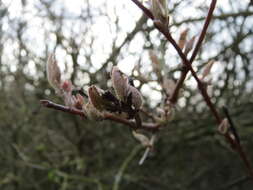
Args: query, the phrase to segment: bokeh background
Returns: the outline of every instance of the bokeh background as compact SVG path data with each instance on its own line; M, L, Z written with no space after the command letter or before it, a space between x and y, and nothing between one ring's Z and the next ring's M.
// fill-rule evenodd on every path
M0 167L0 190L56 190L110 189L117 190L129 189L148 190L205 190L250 190L253 186L239 157L217 133L217 126L205 103L197 90L196 84L189 74L183 88L182 96L179 100L175 120L159 133L159 138L155 146L155 150L142 166L137 165L144 150L132 136L128 128L110 121L96 122L89 121L76 116L41 107L39 100L48 99L58 103L63 103L48 84L45 71L47 56L54 51L64 78L72 80L75 86L86 90L89 85L94 84L104 89L111 88L109 73L113 65L117 65L124 73L133 76L135 84L141 91L145 100L145 109L154 114L163 97L149 57L149 50L154 50L159 58L164 70L164 77L175 80L180 76L180 59L171 45L154 29L153 25L130 0L115 1L111 0L0 0ZM253 164L253 96L252 92L253 84L253 7L248 0L241 1L223 0L218 2L211 25L201 50L193 66L200 73L207 62L212 59L216 61L211 73L212 83L209 93L220 112L222 104L227 106L236 125L244 148ZM189 27L189 38L199 34L211 0L170 0L168 4L170 12L170 31L177 40L182 31Z

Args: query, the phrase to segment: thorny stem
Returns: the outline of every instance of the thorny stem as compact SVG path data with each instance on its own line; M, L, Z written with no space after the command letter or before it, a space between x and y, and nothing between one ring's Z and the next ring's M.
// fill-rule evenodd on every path
M174 47L182 60L185 67L183 67L183 72L179 80L178 79L177 87L175 88L177 91L173 93L172 99L172 103L176 103L177 99L178 92L181 87L183 84L188 71L192 71L191 72L197 83L200 91L209 108L213 114L218 124L220 124L222 120L214 105L211 101L211 99L208 94L205 87L204 86L194 70L191 65L191 64L194 60L198 52L202 42L206 34L207 29L212 17L213 12L215 8L217 0L212 0L206 20L200 36L198 40L197 44L194 49L193 53L190 60L188 60L176 42L172 37L167 28L166 28L160 23L154 22L155 27L161 32ZM224 136L231 145L231 146L235 147L240 156L248 170L253 180L253 172L252 167L247 157L240 144L232 139L230 135L226 135ZM137 0L130 0L133 2L151 19L154 20L153 13L144 6Z
M41 105L42 105L45 107L50 108L61 111L69 113L74 115L78 115L82 117L87 119L87 118L83 112L83 111L78 109L72 108L67 107L59 104L57 104L48 100L40 100ZM110 120L115 122L120 123L133 129L136 129L136 125L134 121L130 121L122 118L110 113L104 113L104 120ZM151 123L143 123L141 126L142 129L149 131L157 131L159 130L161 126L159 124Z

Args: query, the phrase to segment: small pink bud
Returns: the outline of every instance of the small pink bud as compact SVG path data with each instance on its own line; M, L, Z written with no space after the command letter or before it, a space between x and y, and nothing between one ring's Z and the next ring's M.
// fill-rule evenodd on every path
M66 80L62 83L61 88L62 89L64 90L62 91L68 92L72 92L73 88L72 82L68 80Z

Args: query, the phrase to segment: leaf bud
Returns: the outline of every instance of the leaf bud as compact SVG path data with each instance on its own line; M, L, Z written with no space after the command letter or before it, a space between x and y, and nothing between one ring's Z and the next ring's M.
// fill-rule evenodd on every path
M91 102L89 102L85 105L83 105L83 111L85 115L86 115L88 119L93 120L101 120L103 119L103 115L102 112L101 112L95 108Z
M88 90L88 94L89 100L93 105L96 109L101 110L99 111L103 110L104 106L104 101L102 97L103 90L93 85L89 87Z
M224 118L218 127L218 131L222 134L224 135L228 133L229 127L229 123L227 118L225 118L225 120Z
M51 54L48 59L47 61L47 65L46 69L47 73L47 78L50 85L54 88L57 93L61 92L60 91L61 79L61 73L58 65L53 54Z
M131 99L132 104L136 110L139 110L141 108L143 100L142 101L142 96L140 92L135 87L131 86L129 86L128 91L128 95L131 95L132 99L132 101Z
M114 66L111 73L112 84L116 94L117 98L122 101L125 102L128 94L127 94L129 86L131 86L128 83L128 77L121 72L118 68L117 66Z

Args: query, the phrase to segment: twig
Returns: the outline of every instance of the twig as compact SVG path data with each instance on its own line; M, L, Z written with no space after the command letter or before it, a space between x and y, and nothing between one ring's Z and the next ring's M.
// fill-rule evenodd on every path
M209 25L212 18L213 14L216 4L217 1L215 0L213 1L212 1L209 9L208 14L205 20L205 22L203 28L199 37L196 45L194 49L191 57L189 62L190 62L191 65L193 61L194 61L199 50L204 39ZM183 84L189 70L188 69L184 67L180 77L177 83L174 91L173 92L171 98L170 96L170 101L174 104L175 104L178 98L178 95L179 91Z
M82 117L87 119L87 118L83 112L82 110L74 109L76 108L71 108L58 104L55 103L48 100L40 100L41 105L42 105L45 107L50 108L61 111L69 113L74 115L78 115ZM120 123L133 129L136 129L136 123L133 121L127 120L110 113L104 113L104 119L106 120L110 120L115 122ZM145 130L152 131L156 131L160 129L160 125L155 123L142 123L141 128Z
M143 148L141 145L137 145L132 151L126 158L122 164L118 172L115 177L115 180L113 186L113 190L117 190L119 189L119 185L122 179L122 177L129 164L133 159L138 152Z

